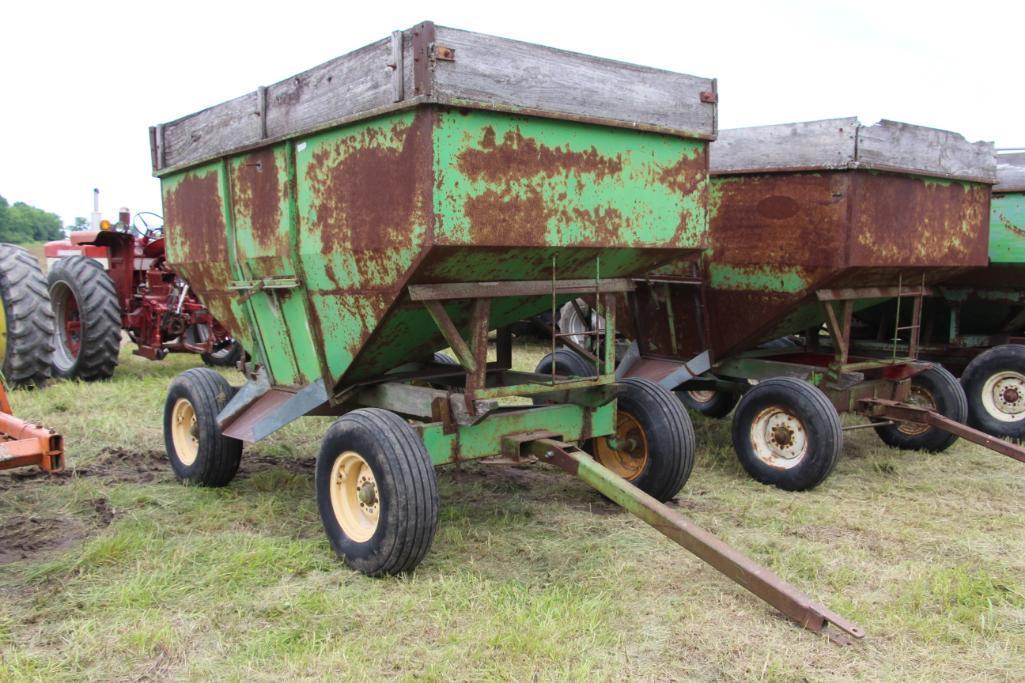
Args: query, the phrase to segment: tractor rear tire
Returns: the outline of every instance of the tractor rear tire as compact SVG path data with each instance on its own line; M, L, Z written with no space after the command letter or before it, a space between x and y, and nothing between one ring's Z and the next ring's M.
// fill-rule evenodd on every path
M827 478L839 460L843 439L840 418L835 408L822 391L806 381L789 377L779 377L760 382L747 392L740 401L733 416L732 437L734 447L742 466L756 481L790 491L801 491L814 488Z
M58 260L48 274L51 304L56 318L53 339L54 347L52 365L53 376L86 381L106 380L112 376L118 363L121 337L121 310L115 285L100 263L93 259L80 256L74 256Z
M223 436L216 417L232 398L236 390L218 373L208 368L193 368L178 375L170 385L164 408L164 432L165 448L174 473L179 482L208 487L223 487L233 479L239 468L243 444L240 440Z
M1025 436L1025 346L1017 344L1008 344L991 348L974 358L963 372L960 380L965 392L968 406L968 422L970 426L997 437L1021 439Z
M929 369L912 377L912 404L930 408L948 418L964 424L968 417L968 402L964 391L958 381L949 371L936 364ZM957 436L932 426L898 422L894 424L876 426L875 430L882 441L890 446L906 450L918 450L932 452L940 452L946 450L957 440Z
M13 386L41 386L50 378L53 347L54 317L45 278L36 259L23 248L8 244L0 244L0 373Z
M316 463L315 482L317 505L326 533L334 551L352 568L371 576L393 575L412 570L423 560L431 545L437 528L439 501L437 481L431 460L420 438L407 422L392 412L374 408L362 408L340 417L327 431Z
M696 446L695 434L687 412L671 392L649 380L637 378L622 380L624 390L618 396L616 442L614 448L606 437L594 439L591 445L595 460L630 483L662 502L672 499L686 483L693 468Z
M732 411L740 399L740 395L736 393L711 390L697 390L689 391L685 389L675 391L677 397L684 406L697 412L708 418L723 418Z

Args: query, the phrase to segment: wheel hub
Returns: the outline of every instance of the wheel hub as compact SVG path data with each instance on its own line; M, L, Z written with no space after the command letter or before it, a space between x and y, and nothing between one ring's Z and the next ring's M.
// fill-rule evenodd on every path
M642 425L631 415L620 408L617 417L617 429L615 437L597 439L595 443L595 458L605 467L628 481L636 479L644 470L648 460L648 443Z
M198 421L194 407L188 399L182 398L177 400L172 409L171 422L171 431L172 441L177 458L184 466L191 466L195 461L198 455L199 443Z
M935 411L937 407L936 401L930 392L922 386L912 385L907 402L910 405ZM907 422L900 422L897 426L897 430L902 433L911 436L918 436L932 429L931 425L926 424Z
M381 502L375 476L369 465L360 454L353 451L345 451L336 458L332 466L329 488L330 502L336 519L344 534L355 542L366 542L374 535L378 526Z
M984 384L982 392L982 402L987 413L998 420L1006 422L1015 422L1025 419L1025 374L1013 371L1001 371L990 376Z
M697 403L707 403L711 401L715 398L716 392L713 390L692 390L687 392L690 397Z
M750 437L754 452L757 458L768 465L780 469L789 469L798 465L807 455L809 448L809 437L806 427L800 418L781 406L769 406L757 414L751 424Z

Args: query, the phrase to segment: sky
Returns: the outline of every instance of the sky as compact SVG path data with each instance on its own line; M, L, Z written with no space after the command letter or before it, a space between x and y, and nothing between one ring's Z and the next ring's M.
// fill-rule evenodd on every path
M151 174L148 128L273 83L426 19L444 25L718 79L720 128L858 115L865 124L884 118L957 131L970 140L992 140L1000 147L1025 147L1025 93L1021 72L1025 2L803 1L753 2L734 0L611 3L520 0L514 3L451 0L433 5L409 2L206 1L60 2L6 2L0 21L0 195L60 214L66 224L91 212L92 187L101 189L101 211L114 220L118 207L161 212L159 183Z

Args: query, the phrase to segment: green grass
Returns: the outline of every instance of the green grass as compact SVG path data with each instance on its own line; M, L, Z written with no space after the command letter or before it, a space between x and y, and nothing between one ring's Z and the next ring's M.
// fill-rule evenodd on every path
M695 471L678 499L682 512L867 630L864 642L840 649L803 630L574 479L542 465L526 469L481 465L439 470L442 507L438 536L424 563L409 577L374 580L352 572L332 555L314 507L311 463L328 420L304 419L245 451L243 474L223 490L188 488L175 484L162 457L161 410L168 382L199 359L183 356L152 363L124 353L115 380L101 384L56 383L44 391L13 391L15 411L58 428L66 437L70 466L81 474L53 480L0 475L0 540L16 526L37 531L37 546L22 559L0 565L0 680L169 679L281 680L285 679L568 680L1020 679L1025 649L1025 472L1020 464L961 442L942 456L899 452L884 447L868 429L848 433L844 457L830 480L814 491L795 495L761 486L744 475L731 451L728 423L694 418L700 446ZM517 350L517 365L531 368L545 349L535 345Z

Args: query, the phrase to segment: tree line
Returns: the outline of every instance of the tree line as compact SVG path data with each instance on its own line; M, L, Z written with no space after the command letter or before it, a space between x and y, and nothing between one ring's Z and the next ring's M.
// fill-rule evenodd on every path
M40 209L22 202L9 203L4 197L0 195L0 242L15 243L20 243L61 239L64 235L64 230L61 219L57 214Z

